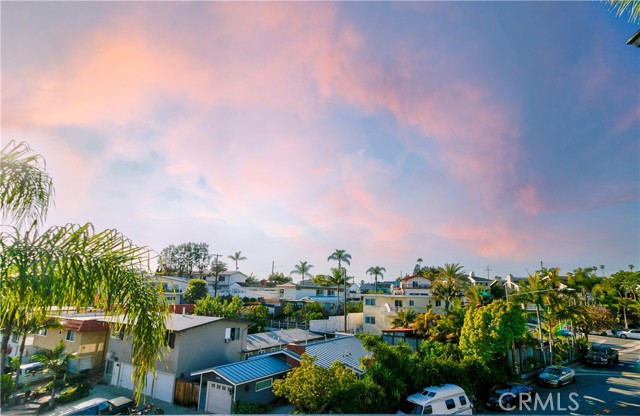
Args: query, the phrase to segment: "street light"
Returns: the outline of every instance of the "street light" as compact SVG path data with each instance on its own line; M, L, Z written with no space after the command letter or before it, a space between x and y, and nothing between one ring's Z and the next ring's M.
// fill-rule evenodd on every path
M626 44L632 45L640 48L640 30L638 30L632 37L627 40Z

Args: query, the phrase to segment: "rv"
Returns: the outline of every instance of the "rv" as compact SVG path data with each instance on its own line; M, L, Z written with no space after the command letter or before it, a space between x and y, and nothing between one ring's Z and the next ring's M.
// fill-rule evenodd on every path
M44 364L40 362L33 362L35 363L22 364L18 370L19 378L19 382L27 384L35 381L40 380L48 376L49 375L44 373ZM14 380L16 377L16 373L13 376Z
M430 414L447 415L451 414L472 415L472 405L463 389L457 385L449 384L438 385L424 388L420 391L407 397L397 414L422 414L426 415Z

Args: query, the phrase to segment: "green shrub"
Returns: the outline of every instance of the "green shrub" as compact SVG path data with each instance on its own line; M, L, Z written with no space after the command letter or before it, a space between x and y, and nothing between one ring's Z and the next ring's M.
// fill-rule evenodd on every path
M8 403L10 396L14 389L14 382L11 374L2 374L1 379L1 386L0 392L1 390L1 396L0 394L2 404Z
M268 405L256 403L246 402L236 402L233 407L232 412L234 414L261 414L266 412L270 410Z
M84 382L72 387L68 388L60 394L56 400L59 404L70 403L78 400L89 395L91 387L89 383Z

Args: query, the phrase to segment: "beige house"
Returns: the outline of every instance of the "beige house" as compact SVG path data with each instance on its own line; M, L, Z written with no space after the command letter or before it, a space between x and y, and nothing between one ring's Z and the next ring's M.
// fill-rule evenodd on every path
M62 325L62 329L45 329L34 335L33 347L52 351L60 340L64 341L66 353L76 353L76 358L71 360L68 371L75 373L97 367L104 362L106 349L109 342L109 325L102 321L103 315L89 314L66 314L57 317Z

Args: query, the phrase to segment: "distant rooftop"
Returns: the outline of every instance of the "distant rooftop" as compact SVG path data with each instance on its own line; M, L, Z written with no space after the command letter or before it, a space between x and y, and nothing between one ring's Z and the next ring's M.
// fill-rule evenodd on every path
M264 350L293 343L322 340L326 336L299 329L285 329L280 330L247 335L247 342L245 351L255 351Z

